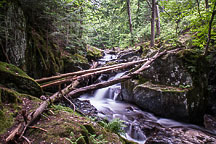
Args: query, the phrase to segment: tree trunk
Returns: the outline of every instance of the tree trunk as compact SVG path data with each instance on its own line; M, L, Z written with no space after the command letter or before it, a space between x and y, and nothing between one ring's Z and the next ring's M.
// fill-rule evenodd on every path
M197 9L200 17L201 17L200 8L200 4L199 0L195 0L197 1Z
M155 0L152 0L152 11L151 9L152 13L151 26L151 42L150 46L153 47L154 47L155 43Z
M205 5L207 11L209 7L208 0L205 0Z
M156 33L159 37L160 33L160 12L158 4L157 3L155 8L156 12L155 10L156 18Z
M134 43L133 38L133 30L131 17L130 4L130 0L127 0L127 7L128 17L129 27L131 35L132 41L132 43Z
M214 17L216 14L216 9L215 11L216 3L215 1L212 14L211 19L209 22L209 27L208 34L208 38L207 43L205 49L204 55L206 56L208 54L208 50L211 37L211 33L212 23L214 19Z

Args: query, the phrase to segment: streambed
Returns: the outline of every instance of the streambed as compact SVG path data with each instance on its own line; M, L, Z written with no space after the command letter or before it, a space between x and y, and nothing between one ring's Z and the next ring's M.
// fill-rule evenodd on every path
M215 134L211 131L205 129L205 128L192 124L188 124L165 118L158 117L151 113L143 111L138 107L132 104L122 101L120 97L121 88L121 84L119 83L108 87L102 88L97 90L92 93L87 93L81 96L78 100L89 100L91 104L98 110L98 116L110 120L117 118L121 119L121 120L125 121L126 126L124 129L126 133L125 138L131 140L140 144L147 143L159 143L163 144L168 143L198 143L196 144L203 143L213 143L216 141ZM120 72L115 74L108 79L104 78L104 74L98 79L101 81L107 81L121 77L126 72ZM116 56L112 55L105 55L100 61L101 65L113 59L116 59Z

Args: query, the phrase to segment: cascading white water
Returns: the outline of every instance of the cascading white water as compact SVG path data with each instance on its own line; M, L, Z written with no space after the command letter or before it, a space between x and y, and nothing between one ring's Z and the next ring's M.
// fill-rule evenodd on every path
M108 118L106 119L111 120L115 118L118 118L125 121L125 123L127 126L125 129L126 134L125 137L126 139L131 140L140 144L142 144L145 142L146 138L145 134L143 132L140 128L140 124L137 120L137 119L141 119L159 124L165 127L189 127L197 129L203 129L199 127L194 125L186 124L179 122L177 122L173 120L161 118L158 118L152 114L141 110L137 107L131 104L124 102L120 101L116 101L117 97L119 94L121 89L121 85L120 84L117 84L104 88L99 89L95 91L93 95L87 94L82 95L79 100L90 100L90 103L101 113L97 114L101 117ZM121 72L110 78L107 80L112 80L121 77L124 73L125 72ZM109 60L116 57L112 56L108 55L110 56L106 56L102 59Z

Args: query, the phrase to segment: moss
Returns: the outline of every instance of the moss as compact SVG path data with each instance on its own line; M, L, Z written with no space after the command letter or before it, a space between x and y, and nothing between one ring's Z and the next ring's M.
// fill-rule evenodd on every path
M47 41L47 37L45 33L44 35L44 32L39 30L37 31L31 27L27 27L27 32L29 35L28 43L27 47L26 56L26 65L28 74L33 77L36 78L44 77L54 75L58 72L62 71L63 69L63 60L61 59L61 55L57 49L56 46L52 40Z
M8 112L4 110L0 110L0 134L4 134L2 133L6 132L7 129L12 126L13 120L12 114L11 114Z
M7 129L11 127L14 121L15 116L18 114L18 110L21 109L19 105L17 104L20 103L21 105L21 99L19 98L20 94L12 90L11 90L4 88L0 88L0 134L3 134ZM13 112L13 113L11 112L12 110Z
M189 89L186 88L184 89L178 87L168 86L156 84L152 84L152 83L148 81L148 82L143 83L143 84L138 85L133 89L136 89L136 87L144 87L154 90L164 92L175 92L173 93L179 92L180 93L188 91Z
M201 124L203 121L203 116L205 113L207 108L208 94L207 88L208 86L208 77L209 66L207 58L203 56L201 51L194 49L186 49L188 50L183 50L178 53L179 57L182 58L184 66L191 75L192 77L193 82L193 86L189 92L187 94L187 98L189 111L190 117L190 121L194 123Z
M71 60L75 63L88 63L88 60L84 57L78 54L75 54L71 56Z
M93 46L88 45L87 48L87 58L90 60L96 60L102 57L103 55L103 54L102 50L99 49Z
M96 135L95 139L96 138L101 135L103 135L103 139L109 142L106 144L111 143L120 144L120 138L116 135L112 133L108 132L102 127L98 124L94 122L91 122L88 118L80 116L75 111L74 113L72 109L61 106L54 106L55 114L56 115L51 115L49 116L50 120L42 119L41 118L40 122L35 125L48 131L44 132L37 129L28 129L26 133L26 137L27 135L29 139L36 139L32 142L35 143L39 143L43 141L43 142L48 143L56 143L61 144L66 143L70 144L69 140L74 141L72 142L79 141L76 143L83 144L92 144L95 142L91 138L94 134ZM37 139L34 138L37 137Z
M19 92L29 94L36 96L38 96L42 95L42 90L38 83L36 82L24 72L22 70L15 66L4 62L0 62L0 72L1 84L5 86L16 90Z

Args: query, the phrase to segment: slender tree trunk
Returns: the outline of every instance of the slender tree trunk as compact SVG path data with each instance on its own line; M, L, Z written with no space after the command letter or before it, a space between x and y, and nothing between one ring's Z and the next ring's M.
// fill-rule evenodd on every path
M137 14L136 21L136 29L139 25L139 20L140 6L140 0L138 0L137 5L137 9L136 16Z
M132 39L132 43L134 43L133 40L133 30L131 17L130 4L130 0L127 0L127 9L128 15L129 27Z
M206 11L209 7L208 0L205 0Z
M155 0L152 0L152 11L151 9L152 13L151 26L151 42L150 46L153 47L154 47L155 43Z
M157 3L155 8L156 12L155 10L156 18L156 33L159 37L160 33L160 13L158 4Z
M215 6L216 8L216 3L215 1L212 14L211 19L209 22L209 26L208 35L207 45L206 43L205 51L204 55L206 56L208 54L208 50L211 37L211 33L212 23L214 19L214 17L216 14Z
M197 9L200 17L201 17L200 8L200 4L199 0L195 0L197 1Z

